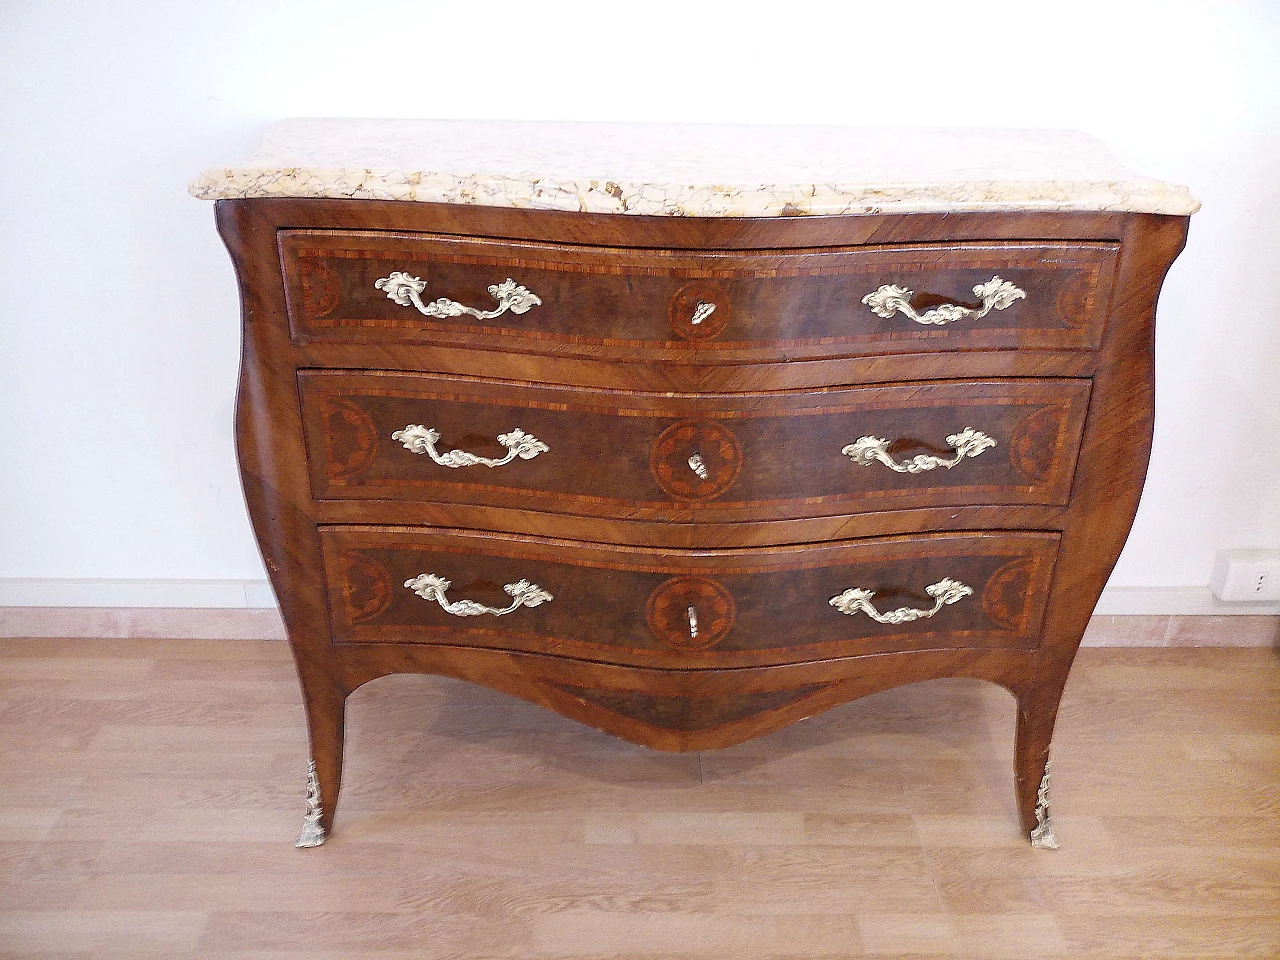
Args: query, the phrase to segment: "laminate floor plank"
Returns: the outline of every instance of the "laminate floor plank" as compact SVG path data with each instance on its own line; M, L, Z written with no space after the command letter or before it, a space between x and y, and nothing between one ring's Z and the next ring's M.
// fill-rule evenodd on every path
M346 781L334 836L318 850L295 850L307 746L289 648L279 641L41 640L0 641L0 957L89 960L403 960L407 958L734 958L1091 958L1280 957L1280 659L1269 649L1088 649L1081 651L1064 699L1054 746L1053 812L1061 850L1033 851L1018 830L1012 785L1013 700L994 686L961 680L932 681L867 698L752 742L714 753L670 755L635 747L505 695L437 677L388 677L357 691L349 706Z

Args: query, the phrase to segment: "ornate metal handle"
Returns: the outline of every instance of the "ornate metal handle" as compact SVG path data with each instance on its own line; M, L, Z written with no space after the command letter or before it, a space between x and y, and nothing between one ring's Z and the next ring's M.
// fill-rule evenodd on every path
M498 460L476 455L457 449L451 450L442 455L435 449L435 444L440 438L440 433L433 428L412 424L391 434L391 439L400 441L405 448L416 454L426 454L437 464L452 468L476 465L484 465L491 468L504 465L518 458L528 460L550 450L546 444L518 428L497 437L498 442L507 448L507 454Z
M890 441L872 436L865 436L842 448L842 453L860 465L869 465L873 462L879 462L896 472L915 474L935 469L940 467L950 469L967 457L977 457L985 450L997 445L994 438L966 426L961 432L947 437L946 442L956 451L955 456L949 459L927 454L918 455L904 462L895 461L887 452Z
M899 624L932 617L940 611L943 606L952 604L973 593L973 588L947 577L926 587L926 593L935 599L934 607L926 610L904 607L881 613L870 602L876 592L860 588L850 588L829 600L829 604L848 616L863 612L872 619L882 624Z
M478 616L484 614L503 616L523 607L534 607L554 599L551 594L539 586L522 579L514 583L504 585L503 590L513 598L511 604L504 608L492 608L470 600L448 601L444 593L451 587L451 581L434 574L423 574L404 582L404 586L413 590L415 594L429 601L434 600L449 614L460 617Z
M494 319L509 310L517 315L526 313L531 307L542 304L541 298L510 278L501 283L488 286L488 292L499 302L496 310L482 311L445 298L440 298L429 304L422 301L421 296L427 285L425 281L398 271L375 281L375 288L386 292L387 297L402 306L413 306L423 315L433 318L455 317L467 314L481 320Z
M869 306L876 315L887 319L900 312L916 323L928 325L942 325L963 319L980 319L993 310L1003 310L1019 299L1026 299L1026 292L1013 284L996 276L989 281L972 287L974 294L982 300L982 306L977 309L964 307L957 304L944 304L920 314L913 309L909 301L914 292L907 288L890 284L883 285L873 292L863 297L861 302Z

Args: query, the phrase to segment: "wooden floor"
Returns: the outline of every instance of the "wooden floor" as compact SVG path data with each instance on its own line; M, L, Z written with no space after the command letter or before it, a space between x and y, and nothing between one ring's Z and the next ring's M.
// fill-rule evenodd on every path
M357 692L350 704L346 784L333 838L318 850L296 851L306 757L300 698L284 643L239 641L0 640L0 956L87 958L527 958L982 957L1278 957L1280 945L1280 659L1269 649L1084 650L1068 687L1055 742L1053 808L1061 850L1033 851L1016 830L1011 768L1013 699L976 681L935 681L871 697L739 748L698 755L667 755L636 748L500 694L433 677L388 677Z

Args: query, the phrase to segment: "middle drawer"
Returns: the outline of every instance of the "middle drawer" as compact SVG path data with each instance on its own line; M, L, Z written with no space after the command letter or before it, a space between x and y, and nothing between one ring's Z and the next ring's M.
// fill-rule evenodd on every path
M309 370L298 373L313 489L316 499L376 499L468 504L642 520L687 519L737 521L822 516L864 511L973 504L1062 505L1069 495L1090 389L1089 380L947 381L750 394L673 394L602 390L392 372L355 373Z

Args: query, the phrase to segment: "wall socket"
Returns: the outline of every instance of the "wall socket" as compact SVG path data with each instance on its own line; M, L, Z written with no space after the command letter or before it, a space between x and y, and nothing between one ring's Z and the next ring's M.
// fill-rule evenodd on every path
M1210 589L1219 600L1231 602L1271 602L1280 600L1280 551L1249 549L1218 551L1210 578Z

